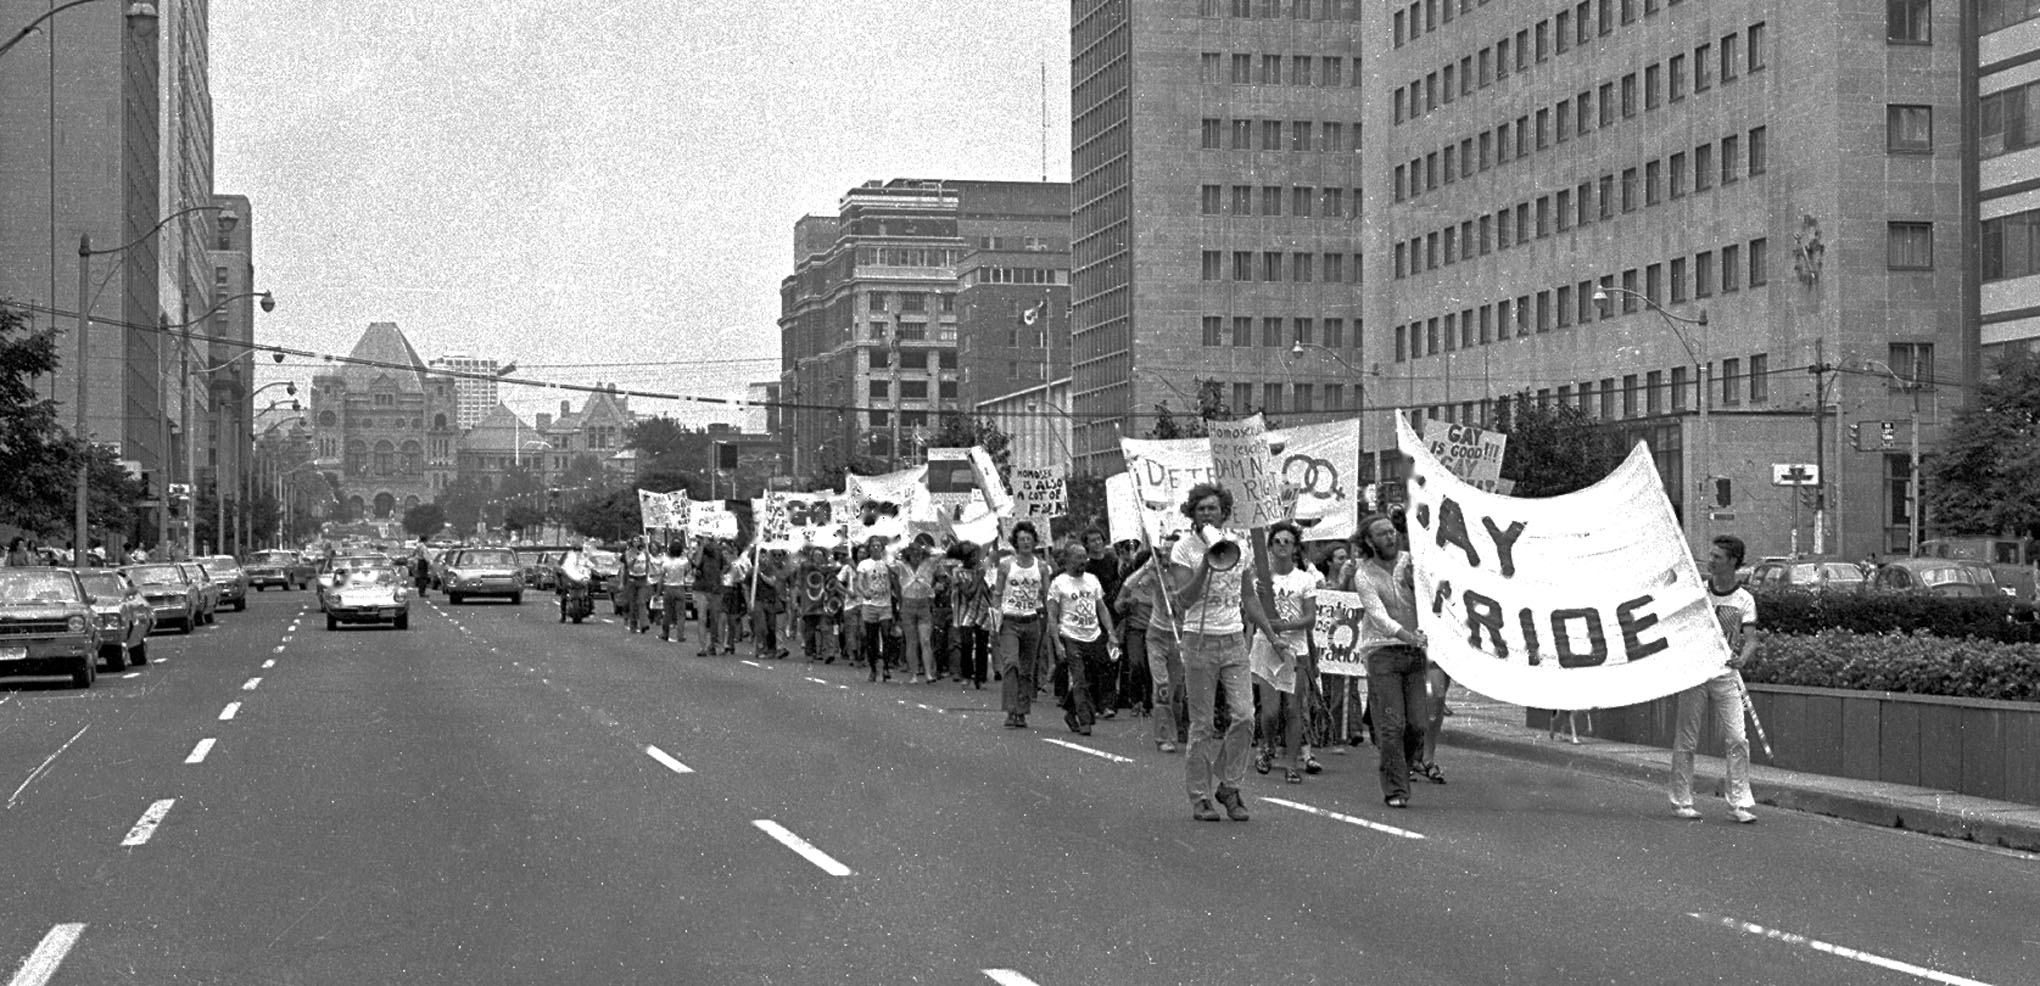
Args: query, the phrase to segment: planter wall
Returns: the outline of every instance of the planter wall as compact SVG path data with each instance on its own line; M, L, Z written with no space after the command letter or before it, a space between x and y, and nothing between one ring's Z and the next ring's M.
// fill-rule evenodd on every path
M1919 786L2025 804L2040 805L2040 704L1763 684L1750 684L1752 700L1770 738L1775 757L1766 760L1753 729L1750 736L1754 762L1808 773ZM1641 705L1594 711L1591 734L1602 739L1670 749L1675 725L1676 699L1669 697ZM1720 755L1722 740L1710 723L1702 731L1701 753ZM1550 714L1543 710L1526 710L1528 726L1545 730Z

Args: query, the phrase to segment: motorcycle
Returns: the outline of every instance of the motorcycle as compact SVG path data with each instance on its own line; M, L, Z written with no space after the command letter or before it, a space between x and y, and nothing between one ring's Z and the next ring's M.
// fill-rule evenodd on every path
M580 624L594 612L594 604L589 582L584 580L572 580L561 578L559 591L561 622L571 621L576 624Z

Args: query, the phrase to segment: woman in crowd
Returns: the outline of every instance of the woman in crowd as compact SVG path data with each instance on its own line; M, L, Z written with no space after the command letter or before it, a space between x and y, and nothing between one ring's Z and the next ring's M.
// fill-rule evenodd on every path
M655 591L662 594L663 608L660 619L662 641L669 641L677 623L679 643L686 642L685 613L693 563L687 558L683 536L675 535L668 545L666 556L660 563L654 575Z
M1371 515L1361 523L1361 558L1355 568L1354 589L1361 595L1364 614L1360 648L1368 669L1368 697L1380 759L1380 782L1385 804L1395 808L1408 807L1411 762L1420 760L1425 728L1427 658L1424 649L1428 641L1418 627L1412 568L1393 521L1387 516Z
M990 593L983 551L975 543L963 542L951 548L948 554L955 564L948 581L950 605L952 665L963 686L981 690L987 677L990 643L988 629L991 624Z
M1051 581L1046 609L1055 633L1053 645L1059 663L1067 668L1068 686L1063 699L1066 723L1079 735L1090 735L1098 713L1091 683L1111 671L1113 624L1103 588L1095 575L1085 569L1089 555L1085 545L1073 542L1064 549L1064 570Z
M1268 529L1270 579L1275 609L1269 620L1277 640L1256 635L1249 654L1256 696L1262 748L1255 761L1255 770L1265 775L1272 769L1279 745L1285 758L1284 777L1288 783L1301 783L1306 763L1314 765L1304 733L1311 692L1309 681L1316 676L1310 657L1310 630L1315 618L1314 592L1320 580L1314 575L1294 562L1301 547L1301 532L1293 523L1281 522ZM1275 640L1288 644L1286 650L1277 650Z
M1350 746L1358 744L1366 733L1363 725L1364 709L1359 689L1360 677L1353 675L1320 672L1319 681L1325 707L1326 721L1323 734L1315 737L1319 746L1329 748L1333 753L1344 755ZM1329 542L1319 564L1319 588L1351 591L1353 548L1348 541Z
M713 656L720 647L724 628L722 587L726 566L723 550L715 537L703 537L698 555L693 566L692 588L699 610L702 635L702 647L697 656Z
M1014 553L1000 562L993 590L998 669L1002 682L1002 705L1006 713L1006 728L1025 728L1036 686L1036 666L1043 636L1041 618L1046 601L1049 576L1048 564L1034 554L1040 538L1031 522L1021 521L1014 523L1010 537Z
M918 538L903 549L892 567L894 581L899 587L899 617L906 669L911 684L932 683L941 680L934 654L934 598L939 593L942 574L940 562L932 557L925 542Z

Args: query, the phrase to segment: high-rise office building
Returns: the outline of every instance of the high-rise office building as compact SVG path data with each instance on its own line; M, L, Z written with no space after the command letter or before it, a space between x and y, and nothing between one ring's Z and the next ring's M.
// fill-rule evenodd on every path
M500 368L497 360L458 353L448 353L433 359L429 365L431 369L451 371L462 374L478 374L482 376L457 376L452 378L458 406L457 419L458 427L463 431L473 428L496 408L499 402L497 382L493 378Z
M1074 452L1081 464L1105 473L1118 463L1118 439L1146 434L1158 403L1179 411L1196 406L1199 381L1211 381L1234 411L1265 410L1288 424L1353 413L1362 403L1359 283L1362 248L1362 14L1381 5L1347 0L1075 0L1072 25L1072 398L1075 418Z
M1361 150L1369 220L1364 298L1370 401L1457 422L1489 421L1495 400L1514 394L1575 406L1649 446L1697 552L1717 533L1740 533L1756 555L1825 549L1850 555L1906 549L1905 455L1841 447L1848 423L1906 418L1914 379L1931 386L1965 377L1977 358L1965 185L1964 4L1851 0L1599 0L1541 5L1429 0L1369 6L1367 139ZM1377 451L1393 445L1386 412L1370 416L1366 439Z
M233 507L252 497L253 428L256 412L251 384L260 354L251 349L257 300L254 296L252 202L244 195L215 195L211 200L233 218L214 223L215 238L206 252L213 275L207 303L213 313L191 328L195 341L204 340L206 365L222 367L209 375L208 445L212 480L222 489L224 511L231 519L237 515ZM241 511L242 526L227 532L221 541L223 549L236 554L252 542Z
M2040 186L2040 123L2028 126L2027 119L2040 120L2040 6L2021 0L1983 0L1976 5L1979 37L1974 56L1979 126L1975 141L1978 160L1979 283L1980 346L1983 368L1987 371L1995 356L2011 345L2033 346L2040 337ZM1934 24L1928 0L1910 0L1902 4L1909 16L1905 29L1931 43Z

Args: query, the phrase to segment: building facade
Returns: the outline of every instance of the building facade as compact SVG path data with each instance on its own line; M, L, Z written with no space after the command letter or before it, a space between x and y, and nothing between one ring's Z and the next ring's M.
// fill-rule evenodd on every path
M458 426L463 430L472 429L486 416L492 413L499 403L498 386L495 378L500 368L497 360L458 353L448 353L435 358L428 364L431 369L459 374L474 374L479 376L455 376L453 380L458 404L457 417Z
M1754 555L1905 550L1904 455L1858 452L1836 440L1850 423L1906 418L1914 396L1905 383L1961 379L1977 358L1966 280L1973 226L1964 206L1963 4L1833 0L1610 0L1537 6L1455 1L1379 7L1363 53L1371 69L1364 170L1368 216L1365 341L1373 403L1455 421L1486 421L1495 400L1516 393L1574 406L1649 444L1695 550L1719 532L1742 534ZM1369 448L1393 445L1386 410L1368 416Z
M994 424L1009 437L1008 460L1014 466L1068 466L1072 460L1073 419L1064 411L1069 402L1069 380L1064 377L987 398L973 405L977 413Z
M252 204L245 195L214 195L211 202L225 210L214 226L215 233L206 253L212 271L208 305L211 313L191 330L205 339L206 365L221 367L207 376L209 402L207 440L203 456L209 481L219 486L223 513L245 519L247 513L232 508L251 501L255 491L252 477L255 361L262 356L252 348L255 313ZM238 554L251 535L243 524L223 537L223 550Z
M1040 240L1038 250L1002 243L970 252L959 261L957 274L958 350L960 394L964 407L976 407L981 401L1067 376L1069 365L1069 258L1067 237Z
M431 374L395 322L372 323L350 353L350 362L313 378L309 404L317 463L337 488L339 520L400 520L407 509L431 501L454 481L461 435L456 422L457 402L452 379Z
M1350 414L1362 404L1360 302L1362 177L1362 14L1386 13L1387 5L1350 0L1076 0L1072 18L1072 399L1077 459L1100 473L1117 470L1119 437L1145 435L1160 402L1179 410L1196 405L1197 380L1218 380L1236 410L1264 409L1287 423Z

